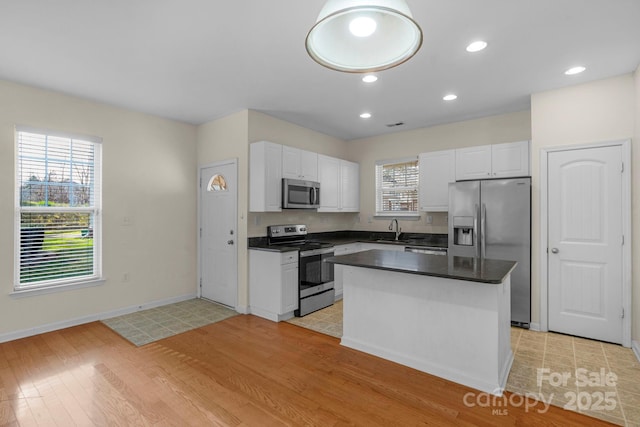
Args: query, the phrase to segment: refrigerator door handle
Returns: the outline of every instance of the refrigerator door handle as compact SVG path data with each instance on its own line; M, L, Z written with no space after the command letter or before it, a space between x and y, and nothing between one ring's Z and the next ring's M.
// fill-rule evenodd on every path
M486 206L483 202L482 206L481 219L481 234L482 254L482 258L486 257Z
M479 251L480 247L478 240L478 219L479 205L475 203L474 208L473 230L473 237L475 249L475 253L477 259L480 257Z

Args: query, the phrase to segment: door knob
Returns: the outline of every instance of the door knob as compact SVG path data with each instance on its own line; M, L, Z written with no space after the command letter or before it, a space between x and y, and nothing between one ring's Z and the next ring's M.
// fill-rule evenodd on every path
M552 253L557 254L559 251L559 249L557 248L552 248L551 251Z
M234 241L233 240L229 240L228 239L227 244L232 245L234 244Z

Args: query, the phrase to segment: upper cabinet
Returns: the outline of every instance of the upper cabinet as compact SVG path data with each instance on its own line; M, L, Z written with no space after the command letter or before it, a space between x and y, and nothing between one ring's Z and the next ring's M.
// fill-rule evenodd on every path
M491 177L491 148L490 144L485 146L477 146L455 150L455 154L456 158L455 163L456 168L455 173L456 180L464 180L483 179Z
M316 153L287 146L282 146L282 178L297 179L311 181L318 181L318 154Z
M455 174L456 180L467 180L495 178L530 176L529 163L529 141L520 141L511 143L497 144L456 149Z
M509 177L515 177L530 176L530 164L529 141L520 141L520 142L497 144L492 145L492 172L494 178Z
M282 212L282 178L289 178L321 182L319 212L359 212L359 164L266 141L261 141L250 144L249 173L249 212Z
M250 196L249 210L252 212L281 212L282 182L282 169L283 145L263 141L250 144L250 166L249 170L250 180L249 188Z
M319 154L318 157L318 180L320 183L320 207L317 212L359 212L359 164Z
M456 150L445 150L435 152L423 153L419 155L419 205L421 211L436 212L446 212L448 209L448 183L456 181Z
M342 212L359 212L359 202L360 198L359 193L360 186L359 175L359 165L360 164L344 160L340 160L340 165L341 199L341 205L338 209Z

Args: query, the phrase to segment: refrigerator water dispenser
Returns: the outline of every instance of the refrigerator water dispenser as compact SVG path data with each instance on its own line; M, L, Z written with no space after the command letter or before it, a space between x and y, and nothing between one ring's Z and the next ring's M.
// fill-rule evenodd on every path
M453 226L454 234L454 244L464 246L474 246L474 241L473 237L474 233L473 222L473 217L454 217L454 222Z

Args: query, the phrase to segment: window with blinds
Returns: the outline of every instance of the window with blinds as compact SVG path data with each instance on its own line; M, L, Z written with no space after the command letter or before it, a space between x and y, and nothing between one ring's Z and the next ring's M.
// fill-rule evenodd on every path
M17 128L16 136L17 140L16 216L16 290L53 286L99 279L101 275L100 244L101 229L100 222L101 195L100 188L101 177L100 170L101 139L91 137L78 137L25 128Z
M408 159L404 159L376 162L376 215L394 215L403 214L407 215L418 214L418 162L417 158L412 158Z

